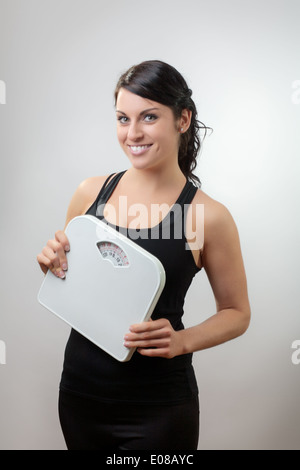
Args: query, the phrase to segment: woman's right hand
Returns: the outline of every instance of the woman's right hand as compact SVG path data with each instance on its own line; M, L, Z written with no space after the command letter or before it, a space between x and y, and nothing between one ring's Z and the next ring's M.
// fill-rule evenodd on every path
M60 230L55 233L55 238L48 241L46 245L41 252L37 256L37 260L43 272L46 274L48 270L49 270L58 277L63 279L66 275L65 272L68 268L66 253L70 250L69 242L67 237L63 231Z
M41 253L37 256L37 260L43 272L46 274L49 269L58 277L65 278L65 271L68 269L66 253L70 250L69 240L63 231L60 230L55 233L55 237L53 240L49 240ZM87 210L95 199L108 176L108 175L105 176L88 178L81 183L75 192L69 205L67 214L65 227L74 217L85 214Z

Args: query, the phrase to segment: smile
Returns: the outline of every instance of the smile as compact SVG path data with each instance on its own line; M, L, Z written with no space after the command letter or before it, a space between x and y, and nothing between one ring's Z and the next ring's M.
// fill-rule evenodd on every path
M150 145L146 145L132 146L130 145L128 146L131 151L134 155L138 155L142 154L146 151L152 146Z

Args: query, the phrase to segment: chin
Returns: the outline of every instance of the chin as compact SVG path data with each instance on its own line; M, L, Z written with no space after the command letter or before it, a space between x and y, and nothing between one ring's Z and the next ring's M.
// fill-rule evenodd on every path
M129 159L129 160L133 168L137 169L138 170L144 170L153 168L157 166L158 164L158 162L152 161L148 161L150 160L142 157L131 158L133 157L131 155Z

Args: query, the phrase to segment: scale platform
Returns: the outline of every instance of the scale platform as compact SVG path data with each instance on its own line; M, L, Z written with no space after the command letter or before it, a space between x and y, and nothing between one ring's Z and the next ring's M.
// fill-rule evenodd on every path
M38 302L59 317L80 333L117 360L123 362L130 360L136 348L127 348L123 345L124 335L128 332L131 325L149 320L165 285L165 272L162 264L157 258L111 227L93 216L85 215L76 217L70 221L65 231L70 243L70 250L67 254L68 268L65 279L57 278L51 271L47 272L38 294Z

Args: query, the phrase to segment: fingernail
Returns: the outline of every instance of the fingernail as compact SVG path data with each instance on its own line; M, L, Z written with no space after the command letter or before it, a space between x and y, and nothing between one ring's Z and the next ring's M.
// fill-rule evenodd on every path
M65 272L67 269L67 263L63 263L62 266L62 268Z
M58 274L59 277L63 279L64 278L67 276L65 275L64 271L59 271Z
M70 251L70 247L71 246L67 245L66 244L65 249L66 252Z

